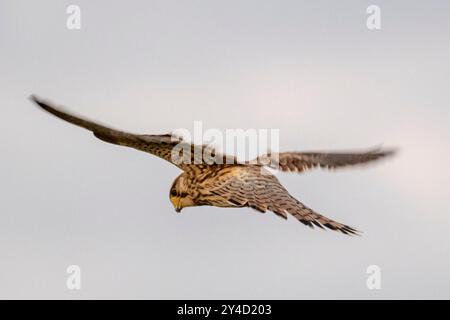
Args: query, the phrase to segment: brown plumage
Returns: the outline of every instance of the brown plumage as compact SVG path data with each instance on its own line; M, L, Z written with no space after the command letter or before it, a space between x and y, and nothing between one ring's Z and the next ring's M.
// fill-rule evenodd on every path
M172 185L169 197L177 212L185 207L207 205L221 207L250 207L260 212L270 211L287 220L288 213L304 224L311 227L315 226L339 231L345 234L357 234L358 231L344 224L339 223L315 212L304 205L288 193L275 176L266 170L266 166L284 171L301 172L315 167L330 168L336 168L366 163L393 154L393 150L371 150L364 152L331 153L327 152L289 152L264 155L250 162L240 163L235 158L217 153L206 145L198 146L185 142L180 138L169 134L161 135L138 135L116 130L72 114L32 96L31 100L38 104L44 110L64 120L93 132L94 136L104 141L115 144L130 147L150 153L170 162L182 169L183 173L176 178Z

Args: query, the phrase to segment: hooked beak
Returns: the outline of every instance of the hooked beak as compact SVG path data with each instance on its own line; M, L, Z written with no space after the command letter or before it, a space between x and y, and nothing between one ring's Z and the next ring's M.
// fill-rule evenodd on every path
M175 211L178 213L181 212L182 208L181 204L181 200L179 198L175 207Z

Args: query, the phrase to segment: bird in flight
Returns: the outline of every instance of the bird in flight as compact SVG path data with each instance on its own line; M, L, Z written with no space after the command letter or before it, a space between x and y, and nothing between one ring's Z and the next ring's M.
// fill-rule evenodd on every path
M263 213L270 211L285 219L291 215L305 225L312 227L326 228L348 234L360 234L356 229L328 218L312 210L293 197L267 168L271 168L287 172L301 172L318 167L331 169L367 163L393 154L394 150L374 149L362 152L285 152L263 155L252 161L240 162L233 158L230 164L229 156L219 154L212 150L212 156L216 159L227 160L212 163L193 157L204 152L208 146L192 144L170 134L158 135L150 135L134 134L110 128L93 121L72 114L33 95L29 98L43 109L61 119L91 131L95 137L106 142L129 147L155 155L178 166L183 172L175 179L170 189L169 198L176 211L180 212L184 207L203 206L229 207L234 208L249 207ZM173 151L176 146L181 146L183 150L189 150L190 161L184 161L174 160ZM276 159L276 161L267 161L271 159Z

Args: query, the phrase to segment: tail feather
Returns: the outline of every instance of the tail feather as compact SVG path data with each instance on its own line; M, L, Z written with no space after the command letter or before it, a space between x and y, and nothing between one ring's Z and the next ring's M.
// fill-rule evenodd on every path
M349 235L360 235L361 232L347 225L338 222L324 216L318 213L307 207L297 200L293 199L296 201L296 206L287 210L291 215L304 224L312 228L315 226L323 229L326 228L343 233Z

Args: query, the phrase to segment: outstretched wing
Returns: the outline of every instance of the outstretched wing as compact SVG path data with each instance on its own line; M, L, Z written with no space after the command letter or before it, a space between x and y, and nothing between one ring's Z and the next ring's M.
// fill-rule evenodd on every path
M191 164L203 164L203 151L208 146L198 146L185 142L183 142L181 138L173 136L169 134L159 135L139 135L113 129L90 120L72 114L59 107L54 106L40 99L35 96L31 96L30 99L39 105L43 109L59 118L78 126L82 127L92 132L98 138L106 142L123 146L134 148L155 155L176 165L183 170L188 170ZM215 155L213 149L209 154Z
M299 201L290 195L286 189L281 185L276 177L260 166L238 166L236 170L233 170L232 176L227 179L215 179L217 185L211 187L211 193L228 202L230 207L250 207L260 212L271 211L286 220L289 213L302 223L312 228L315 226L339 231L345 234L358 234L358 231L344 224L335 221L317 213L304 205Z
M272 168L291 172L301 172L318 167L330 169L368 163L394 154L396 150L389 150L374 149L363 152L287 152L270 154L261 156L256 159L257 163L266 165Z

